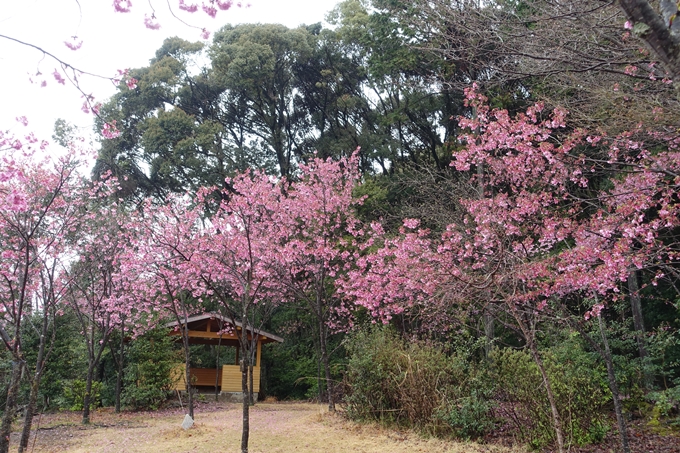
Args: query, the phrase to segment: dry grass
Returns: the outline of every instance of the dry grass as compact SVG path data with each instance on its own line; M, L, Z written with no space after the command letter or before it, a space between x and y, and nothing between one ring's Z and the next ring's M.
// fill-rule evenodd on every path
M181 410L156 412L115 414L109 411L100 411L92 415L92 426L84 427L78 424L79 414L64 413L42 416L33 452L109 452L113 453L132 452L240 452L241 406L234 404L221 404L217 406L205 406L196 410L196 422L193 428L185 431L179 427L184 417ZM422 438L412 433L384 429L371 425L358 425L326 412L317 405L301 403L260 403L251 410L250 452L256 453L294 452L299 453L338 453L351 452L374 453L438 452L445 453L519 453L525 450L469 443L462 443Z

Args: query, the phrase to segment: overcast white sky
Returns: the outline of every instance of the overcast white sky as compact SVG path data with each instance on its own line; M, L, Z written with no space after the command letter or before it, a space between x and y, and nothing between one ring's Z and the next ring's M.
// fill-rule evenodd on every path
M113 0L0 0L0 35L4 35L36 45L54 54L81 70L105 76L113 76L117 69L141 67L147 64L167 36L179 36L187 40L200 41L200 31L182 24L170 15L166 0L132 0L132 11L125 14L113 12ZM28 47L0 38L0 130L10 129L22 134L26 130L15 121L16 117L27 116L30 128L41 138L50 140L54 122L58 117L80 126L85 134L90 134L92 118L80 111L83 100L75 88L58 84L52 74L58 65L55 61ZM289 27L325 21L324 16L341 0L249 0L251 4L248 8L233 7L227 11L220 11L214 20L201 11L189 15L177 10L178 0L168 0L176 13L186 22L215 31L227 23L280 23ZM116 91L110 82L84 76L80 82L87 93L92 93L99 101L104 101ZM151 12L151 4L162 27L156 31L148 30L143 26L144 15ZM84 43L78 51L71 51L63 43L75 35ZM201 0L185 0L186 4L196 3L200 5ZM39 87L42 80L47 82L46 88Z

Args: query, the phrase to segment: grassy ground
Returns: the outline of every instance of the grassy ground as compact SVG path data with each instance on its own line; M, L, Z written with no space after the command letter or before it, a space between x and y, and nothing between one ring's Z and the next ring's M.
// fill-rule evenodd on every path
M43 415L35 420L40 424L35 441L32 437L28 452L109 452L113 453L132 452L138 453L153 452L240 452L241 405L223 403L218 405L203 405L197 409L195 426L185 432L180 426L185 414L180 409L150 412L116 414L108 410L102 410L93 414L91 426L79 425L80 413L61 413ZM294 452L299 453L339 453L350 452L373 453L439 452L444 453L521 453L525 450L421 438L412 433L387 430L374 426L358 425L348 422L336 415L328 414L319 405L298 403L259 403L251 411L250 453ZM11 440L18 441L18 433L14 433Z

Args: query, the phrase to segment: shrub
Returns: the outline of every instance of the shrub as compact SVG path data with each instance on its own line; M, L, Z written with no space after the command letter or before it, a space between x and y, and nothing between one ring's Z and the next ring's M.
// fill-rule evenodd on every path
M390 328L376 327L369 330L354 334L346 345L350 355L345 376L345 402L347 406L347 415L353 420L375 420L423 429L435 433L450 433L460 437L468 438L480 436L494 425L490 415L491 404L487 397L491 393L488 381L466 354L447 355L442 348L435 345L417 341L406 343Z
M86 381L81 379L73 379L75 380L64 381L62 384L63 388L62 397L57 399L58 404L60 409L64 409L74 411L82 411L84 406L84 400L86 388ZM96 381L92 381L91 398L91 407L95 408L99 406L101 402L101 394L103 387L102 382Z
M562 421L566 445L582 445L601 441L608 430L605 406L611 401L611 395L607 387L605 371L595 356L584 351L576 341L568 341L558 347L553 347L541 353L555 397ZM494 351L492 358L493 367L492 374L497 384L497 397L499 401L499 415L508 420L515 426L520 438L535 448L540 448L554 442L554 434L550 407L540 373L530 353L523 350L504 349Z
M128 350L127 364L124 375L124 389L122 393L122 400L123 404L133 409L158 409L163 402L168 398L172 384L171 371L180 360L172 341L166 329L159 328L149 332L133 341Z

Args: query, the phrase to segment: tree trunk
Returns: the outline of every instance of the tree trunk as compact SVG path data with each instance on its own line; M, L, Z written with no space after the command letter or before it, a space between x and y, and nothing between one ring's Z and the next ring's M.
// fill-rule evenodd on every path
M493 344L495 334L495 330L494 319L488 306L484 311L483 320L484 324L485 342L484 348L485 352L485 355L488 361L490 356Z
M185 386L187 394L189 415L193 421L194 417L194 407L193 396L191 386L190 353L188 339L188 335L186 323L183 332L184 351L185 359L185 374L186 386Z
M11 425L16 411L17 399L22 370L22 362L14 359L12 361L12 371L9 384L7 388L7 395L5 408L0 429L0 453L8 453L11 431Z
M601 314L598 314L599 327L604 347L604 357L607 369L609 383L612 394L617 421L619 426L620 438L624 453L629 453L631 452L628 440L626 425L623 415L619 391L614 370L613 362L605 330L604 323Z
M335 405L333 395L333 389L329 357L327 351L327 343L326 336L324 332L324 327L322 324L321 329L322 335L320 347L321 349L321 357L324 368L326 385L326 391L328 402L328 408L330 412L335 412Z
M116 362L117 368L116 386L115 393L115 412L120 414L121 408L121 400L122 384L124 368L124 352L125 330L125 324L124 319L121 323L121 338L119 348L119 356ZM115 360L115 355L112 347L112 354Z
M531 353L538 368L541 374L548 398L551 410L556 438L559 453L564 453L564 443L561 418L555 401L552 389L548 376L541 358L533 338L527 338Z
M330 412L335 412L335 404L333 396L333 387L328 350L328 339L327 328L323 314L323 301L321 296L323 290L321 287L323 282L322 278L319 290L317 288L317 305L319 336L319 343L322 363L324 368L326 387L326 391L328 403L328 408Z
M619 429L619 435L624 453L630 453L630 448L628 442L626 423L623 414L620 401L620 395L616 379L613 362L604 328L604 323L600 315L598 315L599 324L601 337L604 344L604 349L588 334L580 323L567 315L566 319L569 324L576 329L579 333L603 359L607 368L608 382L609 387L612 394L617 422ZM566 312L565 308L561 307L562 312Z
M242 386L242 426L241 449L241 453L248 453L249 431L249 409L250 407L248 395L249 394L248 381L249 355L247 351L243 351L241 362ZM243 335L247 335L247 331L241 334Z
M30 438L33 417L36 411L38 394L42 376L44 370L45 352L49 322L47 309L45 310L42 322L40 341L35 366L35 372L31 384L29 399L24 418L24 422L18 452L22 453L27 450Z
M84 397L83 405L83 409L82 424L90 424L90 415L91 395L93 378L94 370L94 363L91 363L88 367L87 375L86 380L86 387Z
M121 328L121 340L120 344L118 365L116 381L115 398L115 412L120 414L121 408L121 400L122 384L124 369L124 325Z
M677 87L680 80L680 43L677 38L672 35L670 29L659 14L654 9L648 1L644 0L619 0L618 3L629 19L636 24L643 24L647 26L647 30L639 33L639 38L643 40L659 59L664 67L670 74L670 79L672 79Z
M32 422L36 409L40 378L36 376L31 384L29 399L24 418L24 423L18 449L18 453L24 453L28 448L32 426Z
M641 361L642 361L644 377L644 384L647 391L652 387L653 377L648 370L647 363L647 358L648 354L646 350L645 339L645 330L641 304L637 274L636 270L630 270L627 280L631 305L631 309L634 325L636 340Z
M253 406L255 405L254 394L254 371L253 360L251 356L250 361L248 368L249 386L248 397L249 403L252 407ZM252 344L251 347L252 349Z
M218 339L218 343L216 351L216 367L215 390L215 401L218 402L219 400L219 388L220 384L219 380L220 374L220 357L221 335ZM220 325L220 330L222 330L221 327Z

